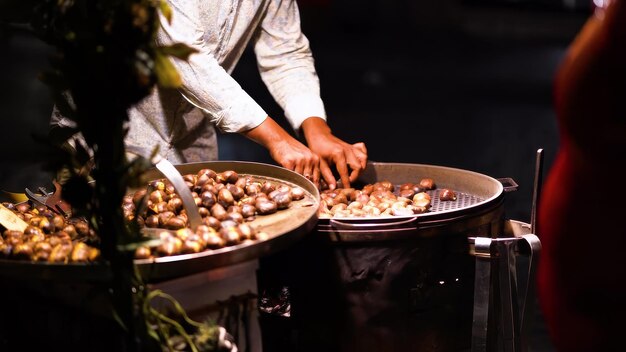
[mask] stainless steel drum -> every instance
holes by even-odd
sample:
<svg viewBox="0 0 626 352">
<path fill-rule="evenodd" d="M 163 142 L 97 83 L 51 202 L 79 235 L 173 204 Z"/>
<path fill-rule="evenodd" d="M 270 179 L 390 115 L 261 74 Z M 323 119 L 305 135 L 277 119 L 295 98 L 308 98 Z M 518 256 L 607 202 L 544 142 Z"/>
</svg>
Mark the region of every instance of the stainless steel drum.
<svg viewBox="0 0 626 352">
<path fill-rule="evenodd" d="M 502 232 L 504 221 L 504 197 L 505 187 L 502 182 L 491 177 L 470 171 L 434 165 L 387 163 L 371 163 L 354 186 L 358 188 L 365 184 L 386 180 L 398 186 L 407 182 L 417 183 L 423 178 L 432 178 L 438 187 L 454 190 L 458 196 L 455 202 L 439 202 L 436 191 L 431 191 L 434 206 L 430 212 L 410 216 L 375 218 L 342 218 L 320 219 L 313 235 L 298 243 L 293 249 L 262 261 L 260 283 L 268 288 L 284 285 L 290 289 L 291 310 L 289 318 L 264 315 L 264 338 L 278 350 L 319 351 L 457 351 L 470 348 L 474 284 L 474 259 L 470 252 L 468 237 L 498 237 Z M 294 337 L 289 341 L 275 339 L 276 335 Z"/>
</svg>

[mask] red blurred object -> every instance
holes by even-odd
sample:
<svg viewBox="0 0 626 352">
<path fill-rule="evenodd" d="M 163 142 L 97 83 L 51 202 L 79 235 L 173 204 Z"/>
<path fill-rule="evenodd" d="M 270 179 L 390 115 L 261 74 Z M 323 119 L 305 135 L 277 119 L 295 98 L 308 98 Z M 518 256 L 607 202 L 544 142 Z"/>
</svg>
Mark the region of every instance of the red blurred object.
<svg viewBox="0 0 626 352">
<path fill-rule="evenodd" d="M 538 276 L 539 299 L 551 337 L 558 351 L 607 351 L 623 344 L 623 336 L 626 326 L 626 264 L 624 260 L 626 245 L 626 227 L 623 220 L 626 215 L 626 203 L 623 191 L 622 165 L 626 163 L 626 0 L 596 1 L 595 11 L 571 45 L 559 69 L 555 82 L 555 105 L 560 134 L 560 148 L 545 183 L 539 207 L 538 231 L 543 247 Z"/>
</svg>

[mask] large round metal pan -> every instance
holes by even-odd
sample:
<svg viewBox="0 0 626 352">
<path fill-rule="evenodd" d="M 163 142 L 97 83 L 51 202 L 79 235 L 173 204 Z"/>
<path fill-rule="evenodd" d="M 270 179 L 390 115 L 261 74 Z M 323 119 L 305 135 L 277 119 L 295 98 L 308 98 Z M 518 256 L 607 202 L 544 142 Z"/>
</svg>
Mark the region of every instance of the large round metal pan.
<svg viewBox="0 0 626 352">
<path fill-rule="evenodd" d="M 254 241 L 233 246 L 191 254 L 177 255 L 150 259 L 134 260 L 143 278 L 146 282 L 158 282 L 256 259 L 287 247 L 312 231 L 317 223 L 317 212 L 319 205 L 319 192 L 313 183 L 295 172 L 279 167 L 262 163 L 231 161 L 208 162 L 183 164 L 174 166 L 181 175 L 196 172 L 204 168 L 210 168 L 217 172 L 233 170 L 242 175 L 247 175 L 256 179 L 269 180 L 278 183 L 301 187 L 307 192 L 304 199 L 292 202 L 289 208 L 269 215 L 259 216 L 250 223 L 257 230 L 268 234 L 267 239 Z M 54 264 L 27 262 L 0 259 L 0 276 L 11 277 L 19 279 L 37 279 L 90 282 L 107 280 L 112 276 L 106 264 Z M 147 172 L 144 177 L 146 182 L 165 177 L 160 171 L 154 169 Z"/>
<path fill-rule="evenodd" d="M 416 236 L 433 236 L 443 231 L 457 233 L 500 219 L 503 215 L 504 187 L 500 181 L 486 175 L 471 171 L 450 167 L 420 164 L 396 163 L 370 162 L 365 170 L 359 177 L 353 187 L 357 188 L 379 181 L 387 180 L 398 186 L 404 183 L 417 183 L 424 178 L 432 178 L 436 184 L 436 189 L 427 192 L 431 195 L 432 207 L 429 212 L 407 216 L 368 218 L 319 218 L 317 230 L 327 234 L 335 241 L 374 241 Z M 457 201 L 439 201 L 439 190 L 444 188 L 452 189 L 457 195 Z"/>
<path fill-rule="evenodd" d="M 205 167 L 218 172 L 234 170 L 241 176 L 250 176 L 254 179 L 267 180 L 278 183 L 301 187 L 305 190 L 306 195 L 304 199 L 292 202 L 288 208 L 269 215 L 259 216 L 249 224 L 259 231 L 263 231 L 269 235 L 267 239 L 237 245 L 214 250 L 209 250 L 198 253 L 160 257 L 150 259 L 134 260 L 142 275 L 152 281 L 164 280 L 252 260 L 285 248 L 307 234 L 311 232 L 317 222 L 317 212 L 319 205 L 319 193 L 314 184 L 302 176 L 285 168 L 260 163 L 232 161 L 208 162 L 183 164 L 175 166 L 181 175 L 194 174 Z M 145 174 L 145 180 L 151 180 L 164 177 L 157 169 Z"/>
</svg>

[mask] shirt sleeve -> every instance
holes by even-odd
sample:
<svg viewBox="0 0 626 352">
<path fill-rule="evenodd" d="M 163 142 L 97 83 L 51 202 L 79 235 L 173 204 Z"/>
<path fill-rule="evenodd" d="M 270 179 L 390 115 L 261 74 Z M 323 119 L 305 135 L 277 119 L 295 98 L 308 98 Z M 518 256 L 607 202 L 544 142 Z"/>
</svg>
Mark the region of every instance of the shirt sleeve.
<svg viewBox="0 0 626 352">
<path fill-rule="evenodd" d="M 281 1 L 271 1 L 260 27 L 255 37 L 254 48 L 262 79 L 277 102 L 283 109 L 288 120 L 296 132 L 307 117 L 315 116 L 326 119 L 324 104 L 320 96 L 319 80 L 314 65 L 314 61 L 308 40 L 301 31 L 299 10 L 295 0 L 283 0 Z"/>
<path fill-rule="evenodd" d="M 173 12 L 171 24 L 161 14 L 161 27 L 157 34 L 157 45 L 170 45 L 176 43 L 184 43 L 199 51 L 189 56 L 187 61 L 173 58 L 172 62 L 182 77 L 182 86 L 179 90 L 186 100 L 202 110 L 219 129 L 225 132 L 240 132 L 256 127 L 265 120 L 267 114 L 241 87 L 221 66 L 204 41 L 204 27 L 198 15 L 199 11 L 194 7 L 195 1 L 168 2 Z"/>
</svg>

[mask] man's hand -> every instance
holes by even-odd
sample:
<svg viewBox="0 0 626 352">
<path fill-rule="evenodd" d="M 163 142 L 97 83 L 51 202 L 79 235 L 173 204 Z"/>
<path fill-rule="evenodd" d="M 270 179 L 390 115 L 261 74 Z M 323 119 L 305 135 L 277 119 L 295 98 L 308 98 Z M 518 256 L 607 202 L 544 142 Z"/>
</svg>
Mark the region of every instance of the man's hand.
<svg viewBox="0 0 626 352">
<path fill-rule="evenodd" d="M 349 144 L 334 136 L 325 121 L 318 117 L 312 117 L 305 120 L 302 125 L 302 130 L 308 145 L 311 150 L 320 157 L 320 171 L 322 176 L 332 190 L 336 187 L 337 182 L 332 171 L 333 166 L 337 169 L 343 187 L 350 187 L 350 183 L 355 181 L 361 172 L 365 169 L 367 162 L 367 150 L 364 143 Z"/>
<path fill-rule="evenodd" d="M 290 135 L 272 119 L 269 115 L 262 124 L 242 134 L 265 147 L 269 152 L 271 157 L 280 165 L 288 169 L 303 175 L 318 185 L 320 174 L 320 158 L 308 148 Z"/>
</svg>

